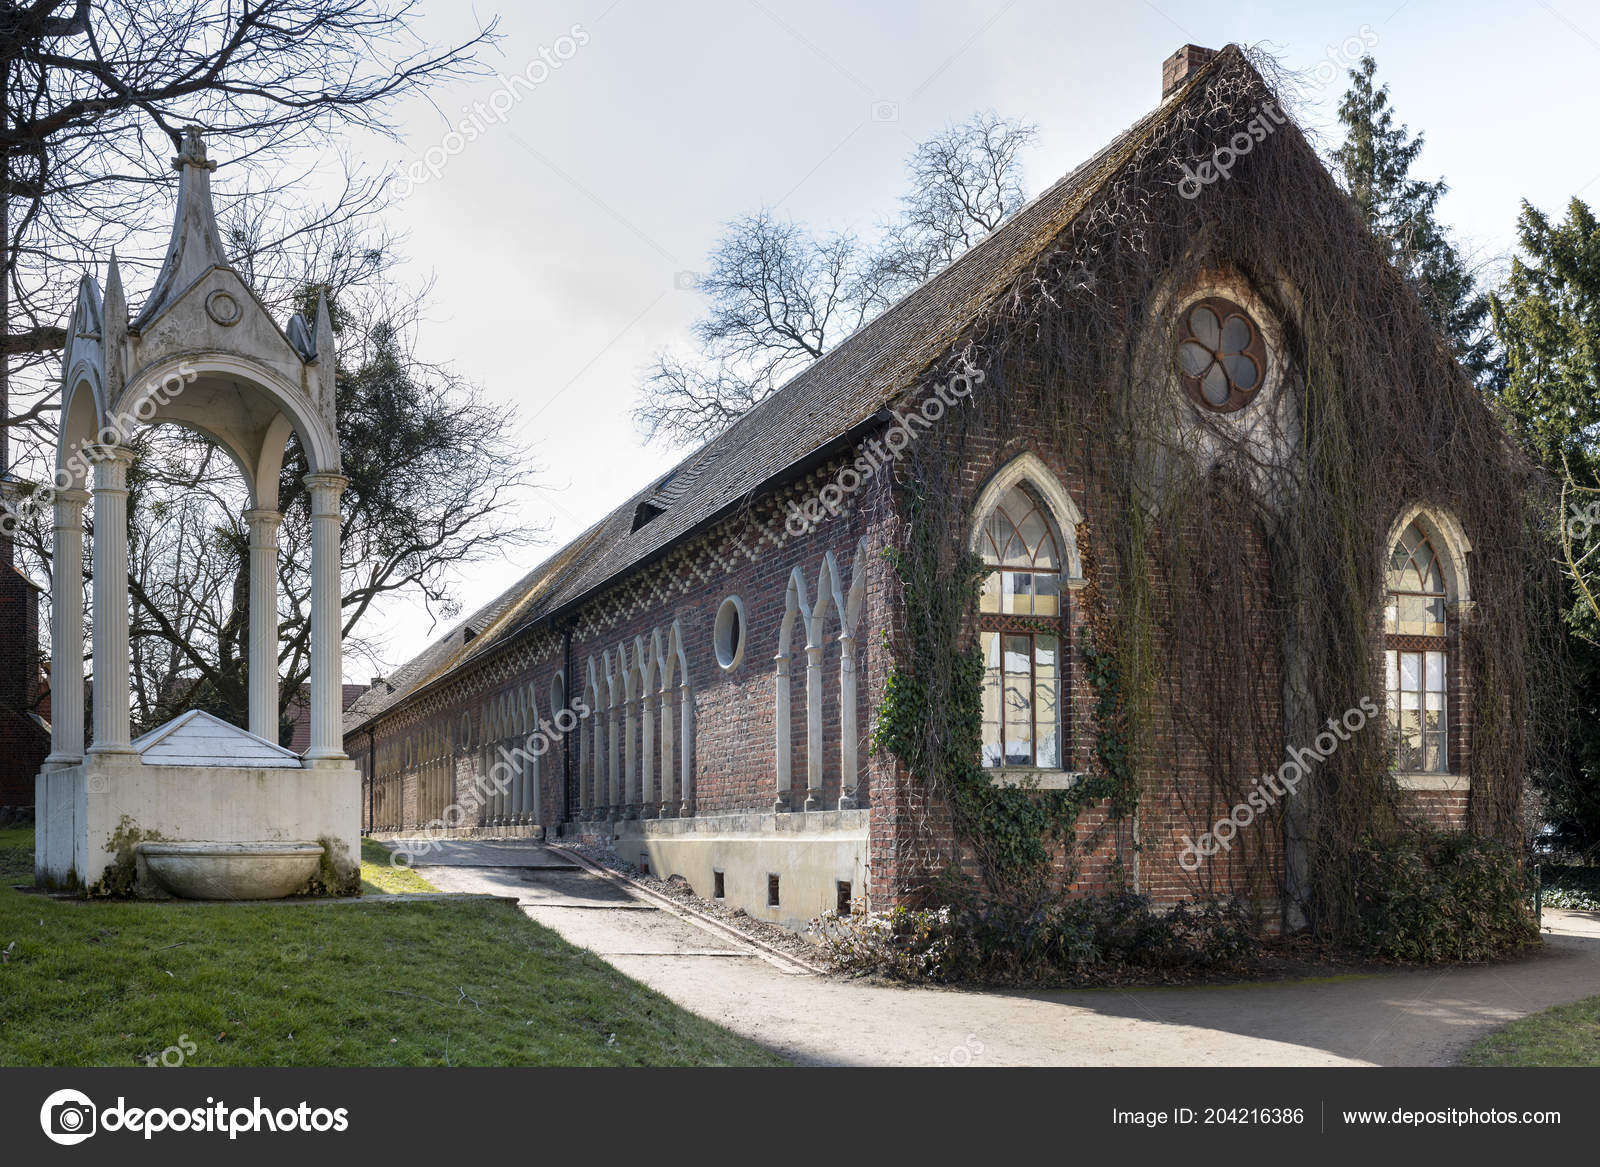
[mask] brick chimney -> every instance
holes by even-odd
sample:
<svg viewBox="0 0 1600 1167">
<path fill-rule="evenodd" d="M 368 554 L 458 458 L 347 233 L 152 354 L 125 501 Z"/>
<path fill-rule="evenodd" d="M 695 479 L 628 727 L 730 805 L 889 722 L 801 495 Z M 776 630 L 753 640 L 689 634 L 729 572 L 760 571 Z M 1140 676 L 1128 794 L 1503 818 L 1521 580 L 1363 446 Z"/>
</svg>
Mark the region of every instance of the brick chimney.
<svg viewBox="0 0 1600 1167">
<path fill-rule="evenodd" d="M 1162 66 L 1162 100 L 1169 98 L 1197 71 L 1217 55 L 1218 51 L 1187 43 L 1166 59 Z"/>
</svg>

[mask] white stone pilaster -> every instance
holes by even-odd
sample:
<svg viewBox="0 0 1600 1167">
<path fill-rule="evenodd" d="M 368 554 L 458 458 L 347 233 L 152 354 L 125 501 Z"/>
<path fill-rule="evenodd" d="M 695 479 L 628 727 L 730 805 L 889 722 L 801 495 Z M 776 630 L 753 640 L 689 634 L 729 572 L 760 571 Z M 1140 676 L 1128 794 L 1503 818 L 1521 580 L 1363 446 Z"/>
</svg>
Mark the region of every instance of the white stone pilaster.
<svg viewBox="0 0 1600 1167">
<path fill-rule="evenodd" d="M 776 656 L 775 703 L 775 734 L 776 794 L 774 812 L 783 812 L 790 809 L 790 794 L 792 783 L 791 702 L 790 653 L 783 651 Z"/>
<path fill-rule="evenodd" d="M 47 769 L 71 766 L 81 763 L 84 751 L 83 666 L 83 511 L 91 496 L 86 490 L 68 489 L 56 492 L 54 502 L 52 585 L 51 719 L 52 752 L 44 761 Z"/>
<path fill-rule="evenodd" d="M 679 727 L 681 738 L 679 752 L 680 775 L 679 779 L 680 817 L 690 817 L 693 813 L 694 786 L 693 777 L 693 718 L 692 695 L 689 685 L 685 679 L 679 686 Z"/>
<path fill-rule="evenodd" d="M 840 795 L 837 809 L 846 810 L 855 808 L 858 780 L 858 755 L 855 638 L 850 630 L 839 637 L 841 652 L 840 675 Z"/>
<path fill-rule="evenodd" d="M 342 747 L 343 702 L 342 697 L 342 568 L 340 497 L 349 480 L 340 474 L 316 473 L 306 475 L 304 481 L 310 492 L 312 527 L 312 572 L 310 669 L 310 744 L 304 758 L 311 761 L 325 760 L 342 763 L 347 760 Z"/>
<path fill-rule="evenodd" d="M 94 464 L 93 625 L 93 715 L 94 739 L 90 752 L 102 754 L 130 754 L 130 676 L 126 474 L 134 455 L 124 447 L 95 446 L 89 451 Z"/>
<path fill-rule="evenodd" d="M 823 771 L 823 679 L 822 675 L 823 647 L 821 643 L 808 643 L 805 648 L 807 660 L 807 795 L 804 810 L 819 810 Z"/>
<path fill-rule="evenodd" d="M 642 817 L 656 800 L 654 775 L 656 696 L 649 686 L 649 680 L 647 676 L 642 698 L 641 753 L 642 764 L 640 798 Z"/>
<path fill-rule="evenodd" d="M 660 717 L 660 817 L 670 817 L 674 809 L 673 796 L 673 715 L 670 689 L 663 687 L 658 694 Z"/>
<path fill-rule="evenodd" d="M 279 740 L 279 707 L 277 578 L 278 530 L 282 516 L 275 510 L 251 509 L 242 515 L 249 527 L 250 596 L 249 601 L 249 729 L 253 733 L 275 743 Z"/>
</svg>

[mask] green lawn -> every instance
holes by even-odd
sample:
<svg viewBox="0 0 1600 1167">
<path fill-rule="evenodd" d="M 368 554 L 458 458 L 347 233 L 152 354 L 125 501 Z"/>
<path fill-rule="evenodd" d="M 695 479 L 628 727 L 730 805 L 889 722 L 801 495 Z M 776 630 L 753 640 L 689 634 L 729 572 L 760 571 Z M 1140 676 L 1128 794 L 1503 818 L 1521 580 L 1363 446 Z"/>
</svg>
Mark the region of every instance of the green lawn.
<svg viewBox="0 0 1600 1167">
<path fill-rule="evenodd" d="M 1600 1067 L 1600 995 L 1533 1014 L 1507 1025 L 1475 1043 L 1462 1058 L 1461 1064 L 1473 1066 Z"/>
<path fill-rule="evenodd" d="M 363 894 L 371 895 L 375 894 L 436 893 L 437 889 L 409 868 L 394 866 L 390 861 L 390 851 L 375 841 L 363 838 L 361 845 L 361 883 Z"/>
<path fill-rule="evenodd" d="M 64 902 L 11 889 L 31 876 L 31 831 L 0 834 L 0 1065 L 142 1065 L 151 1057 L 197 1065 L 777 1065 L 778 1056 L 689 1013 L 503 904 L 462 901 L 286 905 Z M 363 870 L 365 887 L 415 880 L 403 890 L 433 890 L 411 872 L 394 872 L 382 858 Z"/>
</svg>

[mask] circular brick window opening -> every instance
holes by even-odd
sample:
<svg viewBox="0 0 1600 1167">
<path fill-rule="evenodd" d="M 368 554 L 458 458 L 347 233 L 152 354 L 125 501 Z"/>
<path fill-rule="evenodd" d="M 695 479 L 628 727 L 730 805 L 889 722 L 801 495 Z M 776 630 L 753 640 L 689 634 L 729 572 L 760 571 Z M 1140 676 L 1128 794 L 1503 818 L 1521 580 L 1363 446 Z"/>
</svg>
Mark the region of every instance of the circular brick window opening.
<svg viewBox="0 0 1600 1167">
<path fill-rule="evenodd" d="M 1185 388 L 1194 403 L 1214 412 L 1233 412 L 1251 403 L 1266 379 L 1268 355 L 1262 331 L 1246 310 L 1232 300 L 1210 296 L 1186 307 L 1178 331 L 1177 358 Z"/>
<path fill-rule="evenodd" d="M 736 596 L 731 596 L 724 600 L 718 610 L 714 628 L 714 646 L 719 667 L 729 672 L 740 664 L 744 655 L 746 635 L 744 614 L 741 600 Z"/>
</svg>

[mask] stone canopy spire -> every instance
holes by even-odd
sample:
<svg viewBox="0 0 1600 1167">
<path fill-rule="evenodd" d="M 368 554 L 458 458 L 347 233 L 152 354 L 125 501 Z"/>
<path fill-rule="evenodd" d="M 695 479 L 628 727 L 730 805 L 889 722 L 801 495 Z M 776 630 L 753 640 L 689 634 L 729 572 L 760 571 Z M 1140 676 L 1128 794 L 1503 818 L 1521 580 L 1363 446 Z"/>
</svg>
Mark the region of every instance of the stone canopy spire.
<svg viewBox="0 0 1600 1167">
<path fill-rule="evenodd" d="M 218 165 L 206 157 L 202 126 L 185 126 L 178 154 L 172 160 L 172 165 L 180 174 L 177 206 L 172 233 L 162 267 L 149 298 L 129 329 L 137 334 L 208 271 L 214 267 L 231 268 L 216 223 L 209 178 Z"/>
</svg>

